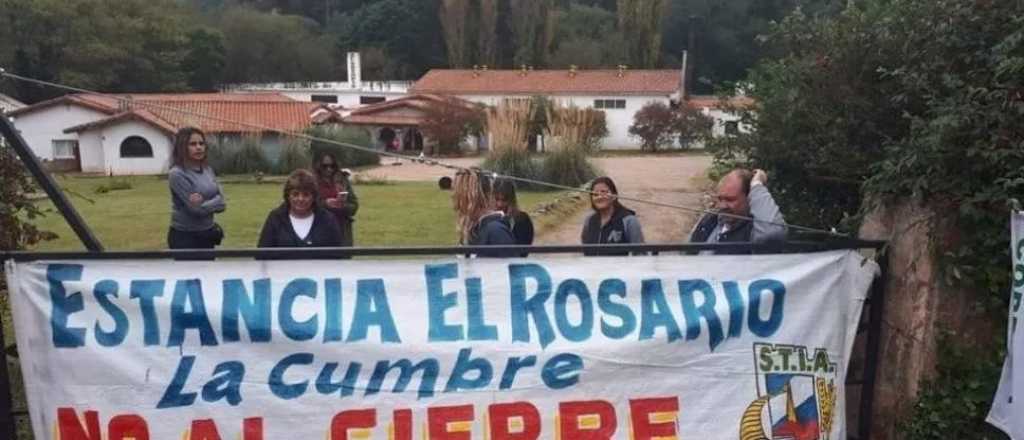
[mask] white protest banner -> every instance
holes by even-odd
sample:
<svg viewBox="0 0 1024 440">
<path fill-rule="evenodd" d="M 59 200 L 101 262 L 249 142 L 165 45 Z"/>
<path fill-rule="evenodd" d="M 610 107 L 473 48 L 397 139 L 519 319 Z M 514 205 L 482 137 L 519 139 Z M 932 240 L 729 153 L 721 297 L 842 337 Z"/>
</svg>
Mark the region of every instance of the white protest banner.
<svg viewBox="0 0 1024 440">
<path fill-rule="evenodd" d="M 1008 349 L 999 385 L 987 421 L 1005 432 L 1012 440 L 1024 440 L 1024 402 L 1015 401 L 1014 396 L 1024 396 L 1024 339 L 1018 334 L 1021 323 L 1021 303 L 1024 296 L 1024 213 L 1014 212 L 1011 216 L 1011 230 L 1012 280 L 1010 296 L 1008 323 Z"/>
<path fill-rule="evenodd" d="M 301 261 L 80 261 L 8 263 L 14 317 L 34 432 L 37 439 L 85 440 L 160 439 L 494 439 L 845 439 L 844 377 L 863 302 L 878 267 L 851 250 L 809 254 L 740 256 L 680 256 L 579 258 Z"/>
</svg>

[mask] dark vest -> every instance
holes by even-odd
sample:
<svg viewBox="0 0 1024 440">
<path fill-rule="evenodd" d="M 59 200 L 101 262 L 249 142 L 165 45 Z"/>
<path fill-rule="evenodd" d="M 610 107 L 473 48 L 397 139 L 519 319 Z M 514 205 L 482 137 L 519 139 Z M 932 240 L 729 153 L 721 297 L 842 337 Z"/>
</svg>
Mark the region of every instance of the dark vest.
<svg viewBox="0 0 1024 440">
<path fill-rule="evenodd" d="M 717 242 L 722 243 L 742 243 L 751 241 L 753 227 L 753 223 L 748 220 L 738 220 L 727 232 L 719 234 Z M 713 214 L 708 214 L 701 219 L 690 238 L 691 243 L 703 243 L 708 242 L 711 235 L 718 225 L 719 217 Z M 752 253 L 748 250 L 728 250 L 716 251 L 716 254 L 747 254 Z"/>
</svg>

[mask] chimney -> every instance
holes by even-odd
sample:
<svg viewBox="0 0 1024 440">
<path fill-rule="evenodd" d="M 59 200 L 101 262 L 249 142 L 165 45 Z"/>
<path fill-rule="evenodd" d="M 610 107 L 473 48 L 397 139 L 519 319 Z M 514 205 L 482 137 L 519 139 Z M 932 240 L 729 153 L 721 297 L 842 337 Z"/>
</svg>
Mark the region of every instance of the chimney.
<svg viewBox="0 0 1024 440">
<path fill-rule="evenodd" d="M 688 55 L 688 51 L 684 50 L 682 53 L 682 61 L 680 75 L 680 95 L 682 100 L 686 100 L 688 96 L 687 85 L 687 75 Z"/>
<path fill-rule="evenodd" d="M 361 69 L 360 52 L 347 52 L 347 68 L 349 87 L 353 89 L 358 89 L 362 87 L 361 74 Z"/>
<path fill-rule="evenodd" d="M 520 72 L 520 76 L 526 76 L 528 72 L 526 64 L 522 64 L 521 67 Z"/>
<path fill-rule="evenodd" d="M 124 95 L 124 97 L 118 101 L 118 108 L 119 112 L 125 112 L 130 111 L 134 108 L 132 96 L 128 95 Z"/>
<path fill-rule="evenodd" d="M 628 67 L 627 65 L 618 65 L 618 71 L 617 76 L 621 78 L 624 77 L 625 74 Z"/>
<path fill-rule="evenodd" d="M 479 65 L 473 65 L 473 77 L 475 78 L 480 76 L 480 70 Z"/>
<path fill-rule="evenodd" d="M 572 79 L 573 78 L 576 76 L 577 70 L 577 65 L 573 64 L 569 66 L 569 75 Z"/>
</svg>

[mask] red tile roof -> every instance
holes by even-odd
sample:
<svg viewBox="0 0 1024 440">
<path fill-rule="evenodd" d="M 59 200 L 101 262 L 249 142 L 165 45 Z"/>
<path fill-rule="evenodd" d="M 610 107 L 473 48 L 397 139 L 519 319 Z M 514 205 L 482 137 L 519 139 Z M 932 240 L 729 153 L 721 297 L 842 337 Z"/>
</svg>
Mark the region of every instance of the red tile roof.
<svg viewBox="0 0 1024 440">
<path fill-rule="evenodd" d="M 670 95 L 680 90 L 681 73 L 677 70 L 620 70 L 538 70 L 534 71 L 510 70 L 458 70 L 432 69 L 413 85 L 409 92 L 419 93 L 477 95 L 496 94 L 553 94 L 646 95 Z"/>
<path fill-rule="evenodd" d="M 323 104 L 297 101 L 277 93 L 247 93 L 243 94 L 213 93 L 208 94 L 135 94 L 101 95 L 74 94 L 38 103 L 9 113 L 10 117 L 22 115 L 60 104 L 76 104 L 111 115 L 107 118 L 70 128 L 66 131 L 80 131 L 104 125 L 129 118 L 147 122 L 165 131 L 169 128 L 173 130 L 190 124 L 211 133 L 226 132 L 260 132 L 276 130 L 287 131 L 303 130 L 312 124 L 311 114 Z"/>
<path fill-rule="evenodd" d="M 719 109 L 724 107 L 749 108 L 753 106 L 755 102 L 752 98 L 745 96 L 738 96 L 732 97 L 725 101 L 716 96 L 700 95 L 691 95 L 686 101 L 687 105 L 692 108 L 699 109 L 704 108 Z"/>
<path fill-rule="evenodd" d="M 414 94 L 400 98 L 366 106 L 356 109 L 343 119 L 345 124 L 364 125 L 411 126 L 418 126 L 423 123 L 425 114 L 420 116 L 405 114 L 388 114 L 389 110 L 404 107 L 424 111 L 433 105 L 437 105 L 449 101 L 463 106 L 469 109 L 475 109 L 476 105 L 468 101 L 453 97 L 445 97 L 428 94 Z"/>
</svg>

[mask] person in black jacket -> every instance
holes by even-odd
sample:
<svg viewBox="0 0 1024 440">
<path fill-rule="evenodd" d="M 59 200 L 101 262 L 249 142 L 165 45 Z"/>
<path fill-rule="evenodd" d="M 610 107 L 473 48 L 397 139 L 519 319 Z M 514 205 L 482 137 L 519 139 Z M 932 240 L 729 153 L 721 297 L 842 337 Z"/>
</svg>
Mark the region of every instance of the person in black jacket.
<svg viewBox="0 0 1024 440">
<path fill-rule="evenodd" d="M 617 244 L 632 243 L 643 244 L 644 240 L 642 229 L 634 211 L 623 206 L 617 198 L 618 192 L 614 183 L 611 178 L 604 176 L 593 180 L 589 188 L 593 212 L 585 219 L 583 229 L 581 233 L 581 243 L 586 244 Z M 586 252 L 585 255 L 627 255 L 627 252 L 618 253 L 612 252 Z"/>
<path fill-rule="evenodd" d="M 258 247 L 262 248 L 279 247 L 337 247 L 342 245 L 342 233 L 337 221 L 332 214 L 317 203 L 317 180 L 308 170 L 300 169 L 291 173 L 284 187 L 283 196 L 284 202 L 269 213 L 261 231 Z"/>
<path fill-rule="evenodd" d="M 453 206 L 457 216 L 457 230 L 459 234 L 459 244 L 473 246 L 500 245 L 515 245 L 516 241 L 508 224 L 502 212 L 495 209 L 495 205 L 492 196 L 489 179 L 476 172 L 464 170 L 456 174 L 453 184 Z M 513 257 L 518 255 L 514 252 L 486 251 L 477 254 L 483 257 Z"/>
<path fill-rule="evenodd" d="M 528 214 L 519 210 L 516 193 L 516 187 L 514 181 L 507 179 L 500 179 L 495 181 L 494 186 L 494 201 L 496 209 L 503 212 L 507 222 L 515 239 L 516 244 L 523 245 L 532 245 L 534 238 L 534 228 L 531 220 Z M 522 256 L 526 256 L 525 252 Z"/>
</svg>

